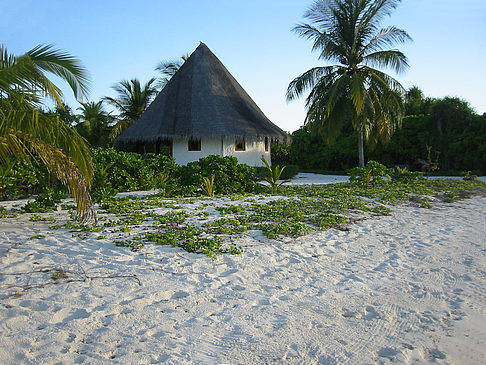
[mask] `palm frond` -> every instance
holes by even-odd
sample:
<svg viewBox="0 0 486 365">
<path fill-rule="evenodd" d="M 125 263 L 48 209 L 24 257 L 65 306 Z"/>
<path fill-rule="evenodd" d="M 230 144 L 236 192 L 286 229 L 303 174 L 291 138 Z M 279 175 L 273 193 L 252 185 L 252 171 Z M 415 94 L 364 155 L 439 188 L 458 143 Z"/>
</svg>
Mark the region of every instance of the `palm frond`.
<svg viewBox="0 0 486 365">
<path fill-rule="evenodd" d="M 53 45 L 38 45 L 26 53 L 39 70 L 48 72 L 61 78 L 69 84 L 76 98 L 83 99 L 87 97 L 89 90 L 90 80 L 86 69 L 82 65 L 79 60 L 66 52 L 53 48 Z"/>
<path fill-rule="evenodd" d="M 316 67 L 311 69 L 307 71 L 303 74 L 296 78 L 289 84 L 286 95 L 287 101 L 293 100 L 297 97 L 301 96 L 304 92 L 314 87 L 314 85 L 318 82 L 320 78 L 328 75 L 332 73 L 334 69 L 334 66 L 328 66 L 326 67 Z"/>
<path fill-rule="evenodd" d="M 399 74 L 405 72 L 409 67 L 408 60 L 406 56 L 401 52 L 397 50 L 387 50 L 383 51 L 379 51 L 369 54 L 363 58 L 363 63 L 372 67 L 389 68 Z"/>
</svg>

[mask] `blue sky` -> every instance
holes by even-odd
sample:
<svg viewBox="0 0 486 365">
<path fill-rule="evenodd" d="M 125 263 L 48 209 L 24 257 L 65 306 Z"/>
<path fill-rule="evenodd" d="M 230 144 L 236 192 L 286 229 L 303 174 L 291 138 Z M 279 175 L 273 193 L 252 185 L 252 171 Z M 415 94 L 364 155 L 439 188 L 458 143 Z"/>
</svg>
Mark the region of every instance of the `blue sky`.
<svg viewBox="0 0 486 365">
<path fill-rule="evenodd" d="M 299 37 L 291 31 L 293 26 L 303 21 L 303 13 L 311 4 L 312 0 L 187 0 L 169 1 L 165 0 L 113 1 L 25 0 L 11 1 L 1 0 L 0 40 L 12 54 L 22 54 L 37 45 L 50 43 L 80 58 L 91 74 L 92 82 L 90 100 L 96 101 L 105 96 L 115 96 L 110 86 L 124 79 L 137 78 L 144 82 L 156 75 L 154 68 L 158 62 L 179 57 L 194 50 L 201 40 L 206 43 L 271 120 L 285 130 L 294 131 L 303 124 L 305 113 L 303 99 L 286 104 L 285 93 L 289 81 L 315 65 L 324 65 L 311 50 L 311 43 Z M 395 25 L 408 31 L 415 41 L 398 47 L 409 57 L 411 68 L 406 74 L 396 76 L 406 89 L 416 84 L 430 97 L 457 96 L 467 100 L 479 114 L 486 113 L 486 0 L 404 0 L 392 16 L 383 21 L 382 26 Z M 67 91 L 66 102 L 75 110 L 79 105 Z"/>
</svg>

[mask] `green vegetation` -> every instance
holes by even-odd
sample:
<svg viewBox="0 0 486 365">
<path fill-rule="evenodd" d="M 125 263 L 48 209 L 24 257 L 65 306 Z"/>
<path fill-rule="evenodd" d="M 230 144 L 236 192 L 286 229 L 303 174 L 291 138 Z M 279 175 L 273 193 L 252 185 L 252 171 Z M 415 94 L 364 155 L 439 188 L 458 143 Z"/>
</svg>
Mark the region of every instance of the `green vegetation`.
<svg viewBox="0 0 486 365">
<path fill-rule="evenodd" d="M 393 174 L 393 170 L 375 161 L 369 161 L 364 168 L 356 167 L 347 171 L 350 176 L 350 182 L 357 182 L 365 184 L 376 183 L 381 183 L 385 181 L 385 179 L 391 179 L 391 175 Z M 400 174 L 403 175 L 405 171 L 401 170 Z"/>
<path fill-rule="evenodd" d="M 247 192 L 253 192 L 258 181 L 256 174 L 255 169 L 244 164 L 239 164 L 235 157 L 227 156 L 223 157 L 215 155 L 202 158 L 198 161 L 189 163 L 185 166 L 181 166 L 177 173 L 180 184 L 187 189 L 191 186 L 201 187 L 203 181 L 203 177 L 214 175 L 214 193 L 219 194 L 227 194 Z"/>
<path fill-rule="evenodd" d="M 89 82 L 86 70 L 76 58 L 63 51 L 58 50 L 49 45 L 40 45 L 20 56 L 11 55 L 4 46 L 0 46 L 0 163 L 12 158 L 26 161 L 34 152 L 50 172 L 54 174 L 68 189 L 74 197 L 81 219 L 88 219 L 94 214 L 89 193 L 89 188 L 93 174 L 91 155 L 85 140 L 73 129 L 62 121 L 57 115 L 44 112 L 42 108 L 45 96 L 54 101 L 58 107 L 62 108 L 62 91 L 48 78 L 48 74 L 59 77 L 68 83 L 76 97 L 82 98 L 87 94 Z M 3 183 L 0 190 L 5 190 L 7 186 Z"/>
<path fill-rule="evenodd" d="M 60 191 L 55 191 L 51 188 L 46 188 L 42 193 L 37 196 L 35 200 L 27 203 L 25 205 L 22 209 L 23 211 L 33 213 L 46 212 L 50 212 L 54 211 L 55 207 L 60 204 L 63 198 L 65 198 L 65 194 Z"/>
<path fill-rule="evenodd" d="M 157 93 L 157 90 L 154 86 L 155 79 L 151 78 L 147 83 L 141 86 L 139 79 L 123 80 L 113 86 L 113 90 L 117 93 L 117 97 L 105 97 L 104 99 L 118 110 L 119 113 L 116 119 L 117 121 L 110 133 L 109 139 L 112 141 L 125 129 L 140 118 L 140 117 Z"/>
<path fill-rule="evenodd" d="M 260 159 L 264 162 L 268 175 L 269 176 L 264 179 L 269 183 L 270 187 L 270 188 L 273 193 L 276 193 L 279 187 L 286 183 L 290 181 L 289 179 L 285 180 L 281 180 L 281 176 L 285 169 L 285 166 L 281 168 L 278 164 L 277 166 L 271 167 L 267 160 L 263 157 Z"/>
<path fill-rule="evenodd" d="M 429 209 L 436 200 L 451 202 L 468 196 L 475 191 L 486 191 L 486 183 L 477 179 L 467 180 L 429 180 L 422 178 L 393 178 L 396 174 L 407 175 L 407 171 L 393 172 L 376 163 L 371 163 L 367 168 L 361 169 L 354 182 L 319 186 L 280 186 L 279 196 L 254 195 L 244 198 L 238 195 L 239 203 L 228 197 L 207 199 L 195 207 L 195 198 L 166 198 L 156 194 L 144 197 L 111 198 L 100 205 L 99 224 L 80 224 L 72 214 L 72 220 L 61 226 L 57 225 L 52 228 L 69 230 L 74 236 L 111 240 L 118 246 L 138 251 L 151 243 L 182 248 L 189 252 L 203 254 L 214 259 L 222 253 L 241 254 L 242 248 L 232 243 L 236 237 L 247 235 L 263 240 L 253 233 L 258 231 L 269 240 L 301 236 L 313 231 L 326 230 L 331 228 L 346 229 L 352 215 L 354 221 L 358 215 L 389 215 L 391 211 L 389 206 L 401 202 Z M 32 221 L 51 221 L 49 217 L 36 214 L 31 216 Z M 218 213 L 210 213 L 214 208 Z"/>
<path fill-rule="evenodd" d="M 50 216 L 46 217 L 41 216 L 37 214 L 32 214 L 29 219 L 30 221 L 37 222 L 55 222 L 55 218 Z"/>
<path fill-rule="evenodd" d="M 214 182 L 215 176 L 213 175 L 210 176 L 212 177 L 204 177 L 202 178 L 203 182 L 202 189 L 205 194 L 210 197 L 213 197 L 214 195 Z"/>
<path fill-rule="evenodd" d="M 427 173 L 437 165 L 436 174 L 464 175 L 468 171 L 475 175 L 486 175 L 486 114 L 480 115 L 474 112 L 466 101 L 456 98 L 446 97 L 442 99 L 425 98 L 419 88 L 415 87 L 408 90 L 405 102 L 405 115 L 401 128 L 395 132 L 386 146 L 379 144 L 372 150 L 365 147 L 365 152 L 369 158 L 389 167 L 395 166 L 406 167 L 409 172 L 418 171 Z M 355 146 L 358 142 L 358 136 L 351 125 L 344 125 L 341 135 L 333 144 L 327 143 L 324 137 L 312 131 L 306 126 L 292 133 L 292 143 L 284 160 L 280 160 L 279 164 L 297 164 L 302 171 L 343 172 L 356 166 Z"/>
</svg>

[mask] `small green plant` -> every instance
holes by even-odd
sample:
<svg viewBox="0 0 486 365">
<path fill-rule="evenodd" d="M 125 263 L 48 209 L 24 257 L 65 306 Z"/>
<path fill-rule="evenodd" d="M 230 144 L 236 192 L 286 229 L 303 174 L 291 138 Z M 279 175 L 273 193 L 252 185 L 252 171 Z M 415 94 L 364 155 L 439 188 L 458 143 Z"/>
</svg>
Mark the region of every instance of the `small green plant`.
<svg viewBox="0 0 486 365">
<path fill-rule="evenodd" d="M 30 221 L 37 222 L 55 222 L 55 218 L 53 217 L 43 217 L 37 214 L 32 214 L 29 219 Z"/>
<path fill-rule="evenodd" d="M 285 180 L 279 181 L 283 172 L 285 169 L 285 167 L 282 167 L 282 168 L 278 165 L 272 168 L 268 162 L 263 156 L 261 159 L 264 163 L 266 168 L 269 175 L 265 180 L 269 183 L 272 192 L 275 193 L 278 189 L 281 186 L 286 183 L 290 181 L 289 179 Z"/>
<path fill-rule="evenodd" d="M 55 281 L 59 280 L 63 278 L 66 278 L 67 276 L 66 272 L 61 268 L 58 269 L 52 273 L 51 278 L 51 279 Z"/>
<path fill-rule="evenodd" d="M 117 240 L 113 242 L 116 244 L 114 245 L 121 247 L 127 247 L 131 249 L 133 252 L 138 251 L 144 247 L 144 244 L 139 240 Z"/>
<path fill-rule="evenodd" d="M 169 186 L 171 179 L 170 175 L 166 172 L 164 172 L 157 174 L 155 177 L 155 184 L 156 188 L 158 188 L 161 194 L 162 193 L 163 194 Z"/>
<path fill-rule="evenodd" d="M 228 250 L 228 252 L 232 255 L 240 255 L 243 251 L 244 250 L 240 247 L 236 246 L 231 246 Z"/>
<path fill-rule="evenodd" d="M 45 235 L 41 234 L 37 234 L 39 235 L 34 235 L 29 238 L 33 239 L 40 239 L 45 238 Z"/>
<path fill-rule="evenodd" d="M 214 185 L 215 175 L 211 175 L 208 179 L 208 177 L 203 177 L 202 180 L 203 182 L 202 187 L 203 191 L 207 196 L 212 197 L 214 196 Z"/>
<path fill-rule="evenodd" d="M 466 181 L 473 181 L 478 179 L 478 176 L 473 174 L 471 171 L 467 171 L 463 176 L 463 180 Z"/>
<path fill-rule="evenodd" d="M 16 214 L 12 213 L 11 213 L 6 209 L 2 206 L 0 206 L 0 218 L 12 218 L 17 216 Z"/>
<path fill-rule="evenodd" d="M 237 205 L 230 205 L 232 206 L 215 207 L 215 208 L 221 215 L 234 214 L 239 214 L 241 215 L 246 214 L 246 210 L 243 206 Z"/>
<path fill-rule="evenodd" d="M 391 176 L 392 181 L 408 183 L 413 182 L 411 181 L 417 180 L 424 179 L 423 174 L 422 172 L 410 172 L 406 167 L 402 168 L 401 168 L 397 166 L 395 171 Z"/>
<path fill-rule="evenodd" d="M 432 208 L 432 206 L 428 197 L 424 196 L 415 195 L 411 195 L 409 199 L 411 201 L 420 204 L 420 207 L 425 208 Z"/>
</svg>

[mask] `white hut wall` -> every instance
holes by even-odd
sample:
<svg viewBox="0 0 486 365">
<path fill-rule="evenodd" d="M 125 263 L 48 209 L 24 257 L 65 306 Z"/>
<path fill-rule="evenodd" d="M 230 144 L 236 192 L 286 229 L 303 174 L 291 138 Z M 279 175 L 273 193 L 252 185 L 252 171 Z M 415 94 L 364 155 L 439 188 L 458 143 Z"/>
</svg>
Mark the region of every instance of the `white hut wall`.
<svg viewBox="0 0 486 365">
<path fill-rule="evenodd" d="M 200 158 L 209 156 L 210 155 L 222 155 L 222 146 L 221 137 L 205 138 L 201 139 L 201 151 L 189 151 L 188 146 L 189 138 L 177 137 L 173 141 L 173 155 L 175 162 L 179 165 L 187 165 L 187 163 L 199 160 Z"/>
<path fill-rule="evenodd" d="M 250 166 L 264 166 L 264 163 L 260 160 L 263 156 L 271 164 L 270 147 L 270 142 L 268 138 L 268 151 L 265 151 L 265 137 L 245 137 L 245 151 L 237 151 L 235 148 L 236 137 L 223 137 L 223 156 L 233 156 L 237 158 L 239 163 L 246 164 Z"/>
</svg>

